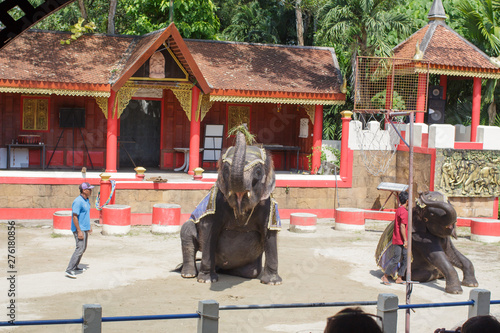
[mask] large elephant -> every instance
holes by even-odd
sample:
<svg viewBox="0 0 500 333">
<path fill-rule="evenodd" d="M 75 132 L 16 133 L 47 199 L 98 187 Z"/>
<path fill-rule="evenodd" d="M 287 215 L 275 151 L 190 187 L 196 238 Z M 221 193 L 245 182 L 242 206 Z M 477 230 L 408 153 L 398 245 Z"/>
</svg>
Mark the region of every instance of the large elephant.
<svg viewBox="0 0 500 333">
<path fill-rule="evenodd" d="M 275 176 L 273 163 L 270 154 L 264 149 L 257 146 L 247 145 L 243 133 L 237 132 L 235 146 L 228 149 L 219 161 L 218 178 L 215 185 L 194 211 L 190 218 L 181 228 L 181 236 L 183 259 L 181 274 L 184 278 L 197 278 L 198 282 L 206 283 L 218 281 L 218 272 L 249 278 L 256 278 L 260 275 L 261 282 L 267 284 L 281 284 L 282 280 L 278 273 L 277 236 L 280 226 L 277 204 L 271 195 L 275 187 Z M 202 254 L 199 273 L 196 266 L 196 254 L 199 250 Z M 262 257 L 265 252 L 265 264 L 262 270 Z"/>
<path fill-rule="evenodd" d="M 450 235 L 456 238 L 456 211 L 441 192 L 425 192 L 420 194 L 412 216 L 413 225 L 412 242 L 412 253 L 413 259 L 411 267 L 411 277 L 413 281 L 425 282 L 444 277 L 446 281 L 445 291 L 454 294 L 462 294 L 461 285 L 472 287 L 479 286 L 475 277 L 473 264 L 453 246 Z M 453 266 L 460 268 L 463 272 L 463 279 L 461 283 L 457 273 Z"/>
</svg>

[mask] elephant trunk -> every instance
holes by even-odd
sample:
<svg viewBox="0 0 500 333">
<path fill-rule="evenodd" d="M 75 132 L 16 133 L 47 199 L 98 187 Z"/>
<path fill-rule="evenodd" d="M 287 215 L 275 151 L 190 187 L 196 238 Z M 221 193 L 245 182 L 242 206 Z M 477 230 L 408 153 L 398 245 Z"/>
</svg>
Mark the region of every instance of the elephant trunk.
<svg viewBox="0 0 500 333">
<path fill-rule="evenodd" d="M 446 200 L 436 200 L 433 197 L 427 198 L 424 192 L 420 197 L 421 202 L 426 205 L 426 209 L 431 212 L 437 216 L 442 216 L 442 218 L 438 218 L 436 222 L 442 226 L 451 230 L 451 236 L 456 237 L 455 224 L 457 220 L 457 215 L 456 211 L 452 205 Z"/>
<path fill-rule="evenodd" d="M 235 150 L 231 167 L 230 178 L 230 184 L 229 188 L 237 195 L 239 204 L 241 204 L 241 200 L 244 194 L 248 190 L 245 188 L 244 177 L 244 171 L 246 155 L 246 143 L 244 133 L 238 132 L 236 136 Z"/>
</svg>

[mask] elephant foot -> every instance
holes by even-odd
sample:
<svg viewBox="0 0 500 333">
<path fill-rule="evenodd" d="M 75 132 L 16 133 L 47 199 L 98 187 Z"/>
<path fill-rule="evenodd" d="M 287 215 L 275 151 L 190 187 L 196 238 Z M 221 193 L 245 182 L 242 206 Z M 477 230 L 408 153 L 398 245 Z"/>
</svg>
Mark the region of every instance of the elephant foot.
<svg viewBox="0 0 500 333">
<path fill-rule="evenodd" d="M 277 273 L 275 274 L 267 274 L 265 272 L 261 278 L 261 283 L 271 285 L 281 285 L 282 283 L 282 279 Z"/>
<path fill-rule="evenodd" d="M 447 285 L 445 289 L 446 294 L 447 293 L 454 294 L 462 294 L 463 292 L 462 288 L 459 286 L 449 286 Z"/>
<path fill-rule="evenodd" d="M 462 284 L 463 286 L 472 287 L 478 287 L 479 284 L 478 284 L 477 280 L 473 277 L 471 278 L 464 278 L 463 282 L 462 280 Z"/>
<path fill-rule="evenodd" d="M 213 283 L 218 281 L 218 275 L 215 273 L 204 273 L 200 272 L 198 275 L 197 280 L 199 283 Z"/>
<path fill-rule="evenodd" d="M 195 267 L 187 267 L 185 264 L 182 268 L 181 272 L 181 276 L 184 278 L 193 278 L 197 276 L 197 271 Z"/>
</svg>

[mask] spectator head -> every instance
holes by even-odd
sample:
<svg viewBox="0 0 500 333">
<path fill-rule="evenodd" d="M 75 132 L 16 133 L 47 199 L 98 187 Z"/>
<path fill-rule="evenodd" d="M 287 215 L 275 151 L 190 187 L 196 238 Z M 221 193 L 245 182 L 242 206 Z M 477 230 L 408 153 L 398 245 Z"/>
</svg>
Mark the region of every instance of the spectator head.
<svg viewBox="0 0 500 333">
<path fill-rule="evenodd" d="M 354 333 L 382 333 L 382 330 L 374 318 L 381 318 L 364 312 L 361 308 L 345 308 L 333 316 L 328 318 L 326 327 L 324 331 L 326 333 L 341 333 L 345 332 Z"/>
<path fill-rule="evenodd" d="M 404 191 L 400 192 L 398 196 L 400 204 L 403 205 L 408 201 L 409 196 L 407 191 Z"/>
<path fill-rule="evenodd" d="M 495 317 L 488 315 L 483 316 L 478 316 L 469 318 L 462 326 L 461 331 L 463 333 L 487 333 L 500 332 L 500 323 Z"/>
</svg>

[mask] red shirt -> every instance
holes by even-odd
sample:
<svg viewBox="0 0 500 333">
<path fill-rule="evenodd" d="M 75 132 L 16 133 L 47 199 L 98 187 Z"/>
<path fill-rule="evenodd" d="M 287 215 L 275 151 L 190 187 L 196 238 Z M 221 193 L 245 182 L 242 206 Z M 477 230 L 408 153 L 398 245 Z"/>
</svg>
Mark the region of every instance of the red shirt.
<svg viewBox="0 0 500 333">
<path fill-rule="evenodd" d="M 396 210 L 395 215 L 396 217 L 394 227 L 392 242 L 392 244 L 399 245 L 403 245 L 404 241 L 401 234 L 401 224 L 405 224 L 406 235 L 408 238 L 408 213 L 407 209 L 403 206 L 401 206 Z"/>
</svg>

